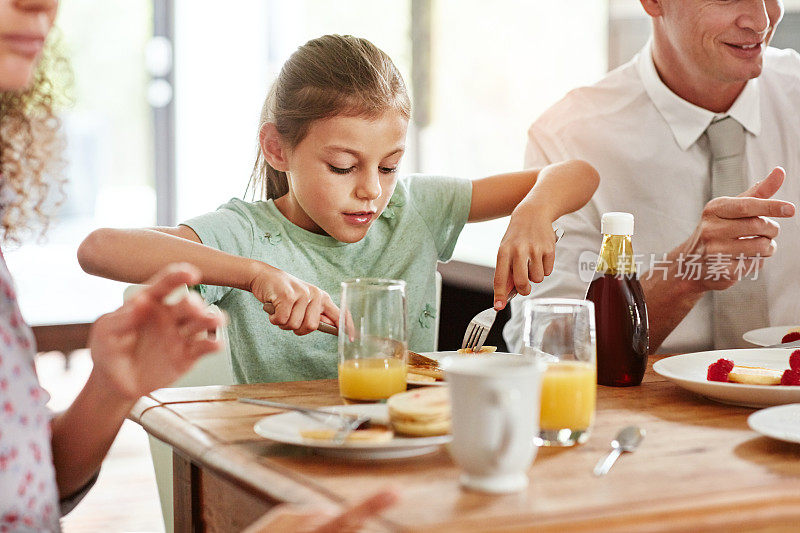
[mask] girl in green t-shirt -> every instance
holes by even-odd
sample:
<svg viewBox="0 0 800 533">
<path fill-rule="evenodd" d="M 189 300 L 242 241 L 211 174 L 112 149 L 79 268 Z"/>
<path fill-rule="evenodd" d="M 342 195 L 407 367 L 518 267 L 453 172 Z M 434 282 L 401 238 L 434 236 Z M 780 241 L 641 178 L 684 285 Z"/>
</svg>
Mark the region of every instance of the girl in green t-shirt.
<svg viewBox="0 0 800 533">
<path fill-rule="evenodd" d="M 531 282 L 540 282 L 553 269 L 555 246 L 552 224 L 558 217 L 582 207 L 590 198 L 600 181 L 597 172 L 586 162 L 574 161 L 474 180 L 446 181 L 430 178 L 398 183 L 397 170 L 404 153 L 411 106 L 403 79 L 389 57 L 366 39 L 328 34 L 304 44 L 287 60 L 264 102 L 259 126 L 257 155 L 250 186 L 266 200 L 227 210 L 224 218 L 245 237 L 229 237 L 230 246 L 221 246 L 229 230 L 198 230 L 203 224 L 133 230 L 99 229 L 90 234 L 79 249 L 79 261 L 86 272 L 138 284 L 169 263 L 180 261 L 192 263 L 202 271 L 202 284 L 237 289 L 249 299 L 229 304 L 261 307 L 268 302 L 275 308 L 268 320 L 280 328 L 301 336 L 316 330 L 321 320 L 338 325 L 339 311 L 330 294 L 339 286 L 329 282 L 367 274 L 404 278 L 406 270 L 427 270 L 432 281 L 437 260 L 447 260 L 464 222 L 482 221 L 512 215 L 498 253 L 494 287 L 494 307 L 502 309 L 512 288 L 524 295 L 531 293 Z M 402 267 L 389 269 L 383 246 L 403 230 L 409 234 L 408 243 L 421 233 L 433 243 L 430 254 L 422 241 L 406 252 L 399 246 L 384 249 L 404 257 L 388 258 Z M 236 375 L 240 381 L 319 377 L 316 372 L 272 376 Z M 338 260 L 344 246 L 357 245 L 359 262 Z M 253 324 L 237 324 L 237 314 L 230 309 L 232 337 Z M 272 224 L 285 227 L 283 244 L 270 229 Z M 283 245 L 296 247 L 279 260 L 278 248 Z M 259 341 L 249 348 L 257 352 L 270 348 Z M 308 344 L 297 342 L 292 351 L 303 352 Z M 260 222 L 258 213 L 271 211 L 273 216 Z M 412 316 L 411 329 L 426 326 Z M 302 264 L 306 252 L 319 255 Z M 270 343 L 269 331 L 257 333 Z M 335 354 L 329 369 L 335 377 Z M 419 224 L 420 231 L 409 229 L 408 224 Z M 411 349 L 421 350 L 428 347 L 410 344 Z M 215 294 L 218 301 L 226 296 L 224 292 Z M 376 266 L 392 272 L 375 272 Z M 408 216 L 395 216 L 402 209 Z M 324 281 L 318 274 L 327 271 Z"/>
</svg>

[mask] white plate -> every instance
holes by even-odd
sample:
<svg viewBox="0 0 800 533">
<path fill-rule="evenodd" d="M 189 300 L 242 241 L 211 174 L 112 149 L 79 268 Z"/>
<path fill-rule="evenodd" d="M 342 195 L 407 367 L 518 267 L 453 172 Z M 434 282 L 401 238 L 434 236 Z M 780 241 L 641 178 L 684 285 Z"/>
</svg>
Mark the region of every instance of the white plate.
<svg viewBox="0 0 800 533">
<path fill-rule="evenodd" d="M 378 443 L 360 442 L 347 442 L 339 444 L 323 440 L 305 439 L 300 435 L 300 430 L 334 428 L 334 422 L 338 417 L 331 414 L 331 423 L 317 422 L 307 416 L 297 412 L 287 412 L 266 417 L 256 423 L 254 429 L 257 434 L 268 439 L 283 443 L 312 448 L 316 451 L 330 455 L 358 459 L 380 459 L 410 457 L 435 452 L 440 445 L 448 443 L 452 439 L 451 435 L 431 437 L 403 437 L 395 436 L 391 441 Z M 368 416 L 377 423 L 389 425 L 388 407 L 384 404 L 363 404 L 361 405 L 342 405 L 323 408 L 335 412 Z"/>
<path fill-rule="evenodd" d="M 420 352 L 420 354 L 435 360 L 439 361 L 448 356 L 454 355 L 459 356 L 465 354 L 460 354 L 456 351 L 438 351 L 436 352 Z M 424 381 L 407 380 L 407 383 L 411 385 L 424 386 L 445 386 L 447 382 L 443 381 L 430 382 Z M 498 355 L 507 353 L 504 352 L 491 352 Z"/>
<path fill-rule="evenodd" d="M 800 326 L 775 326 L 751 330 L 743 334 L 743 339 L 752 344 L 759 346 L 768 346 L 780 343 L 783 337 L 791 330 Z"/>
<path fill-rule="evenodd" d="M 684 388 L 718 402 L 749 407 L 763 407 L 800 402 L 800 386 L 779 386 L 753 385 L 707 381 L 707 366 L 721 358 L 729 359 L 737 365 L 757 366 L 782 370 L 789 368 L 789 359 L 792 349 L 760 349 L 719 350 L 693 353 L 668 357 L 656 362 L 653 367 L 656 372 Z"/>
<path fill-rule="evenodd" d="M 748 425 L 755 431 L 763 435 L 776 439 L 794 443 L 800 443 L 800 404 L 789 404 L 763 409 L 752 414 L 748 418 Z"/>
</svg>

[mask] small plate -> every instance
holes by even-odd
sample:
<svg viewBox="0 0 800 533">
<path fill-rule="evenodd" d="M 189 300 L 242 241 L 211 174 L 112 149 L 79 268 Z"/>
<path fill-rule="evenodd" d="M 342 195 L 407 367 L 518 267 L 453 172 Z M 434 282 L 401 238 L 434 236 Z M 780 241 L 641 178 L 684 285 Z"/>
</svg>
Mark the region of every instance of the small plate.
<svg viewBox="0 0 800 533">
<path fill-rule="evenodd" d="M 337 444 L 331 441 L 306 439 L 301 436 L 300 431 L 312 429 L 331 429 L 335 425 L 315 421 L 301 413 L 287 412 L 262 418 L 254 426 L 255 432 L 261 436 L 274 441 L 311 448 L 320 453 L 328 455 L 357 459 L 385 459 L 410 457 L 435 452 L 438 447 L 451 441 L 452 435 L 429 437 L 406 437 L 394 436 L 391 441 L 377 443 L 361 442 L 348 442 Z M 366 415 L 379 424 L 389 424 L 388 407 L 384 404 L 362 404 L 360 405 L 341 405 L 322 408 L 335 413 L 344 413 L 354 415 Z M 331 415 L 332 421 L 339 418 L 335 415 Z"/>
<path fill-rule="evenodd" d="M 760 410 L 750 415 L 747 421 L 751 429 L 765 436 L 788 442 L 796 443 L 800 443 L 800 404 L 788 404 Z"/>
<path fill-rule="evenodd" d="M 743 334 L 743 339 L 752 344 L 759 346 L 770 346 L 776 344 L 781 343 L 783 337 L 792 329 L 794 329 L 800 326 L 794 325 L 796 326 L 778 326 L 768 327 L 751 330 Z"/>
<path fill-rule="evenodd" d="M 789 356 L 793 350 L 777 348 L 769 349 L 759 349 L 739 349 L 699 352 L 667 357 L 656 362 L 653 366 L 654 371 L 684 388 L 718 402 L 741 406 L 759 408 L 800 402 L 800 386 L 780 386 L 754 385 L 707 381 L 707 369 L 710 364 L 721 358 L 732 360 L 736 365 L 757 366 L 782 370 L 789 368 Z"/>
</svg>

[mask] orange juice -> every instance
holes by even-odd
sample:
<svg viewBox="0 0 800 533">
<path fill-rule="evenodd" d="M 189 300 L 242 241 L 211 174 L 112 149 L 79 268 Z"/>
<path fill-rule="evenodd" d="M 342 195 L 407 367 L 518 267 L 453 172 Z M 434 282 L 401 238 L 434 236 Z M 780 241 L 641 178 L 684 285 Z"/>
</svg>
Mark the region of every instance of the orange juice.
<svg viewBox="0 0 800 533">
<path fill-rule="evenodd" d="M 596 370 L 593 364 L 581 362 L 561 362 L 548 364 L 543 377 L 541 403 L 540 426 L 542 430 L 558 430 L 568 428 L 574 430 L 584 430 L 589 428 L 593 419 L 595 408 L 596 386 Z"/>
<path fill-rule="evenodd" d="M 347 360 L 339 364 L 338 375 L 341 396 L 346 399 L 362 401 L 372 401 L 385 399 L 394 394 L 406 390 L 406 376 L 407 366 L 402 359 L 391 358 L 360 358 Z"/>
</svg>

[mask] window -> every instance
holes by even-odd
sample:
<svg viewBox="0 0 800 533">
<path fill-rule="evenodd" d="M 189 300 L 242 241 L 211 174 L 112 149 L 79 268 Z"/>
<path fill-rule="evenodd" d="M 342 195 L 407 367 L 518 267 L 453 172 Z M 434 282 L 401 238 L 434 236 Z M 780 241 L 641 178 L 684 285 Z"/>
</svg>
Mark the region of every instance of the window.
<svg viewBox="0 0 800 533">
<path fill-rule="evenodd" d="M 422 133 L 420 171 L 475 178 L 522 169 L 528 128 L 535 118 L 572 88 L 595 82 L 606 72 L 607 4 L 596 0 L 570 0 L 559 2 L 535 2 L 516 0 L 489 3 L 476 0 L 441 0 L 434 3 L 432 85 L 432 119 L 429 127 Z M 454 259 L 494 267 L 497 249 L 508 222 L 503 219 L 467 226 L 459 239 L 454 255 Z"/>
<path fill-rule="evenodd" d="M 121 289 L 116 283 L 83 274 L 77 262 L 76 251 L 82 239 L 93 229 L 100 226 L 141 226 L 155 224 L 156 197 L 154 191 L 151 111 L 145 97 L 148 81 L 144 66 L 144 49 L 152 34 L 153 11 L 151 2 L 71 0 L 62 4 L 56 21 L 74 73 L 74 105 L 62 113 L 63 129 L 67 139 L 68 183 L 66 190 L 66 200 L 54 217 L 45 240 L 25 243 L 18 249 L 5 249 L 7 262 L 18 286 L 20 305 L 25 318 L 34 325 L 92 321 L 100 314 L 118 307 L 121 302 Z"/>
<path fill-rule="evenodd" d="M 607 4 L 593 0 L 570 0 L 563 2 L 537 2 L 510 0 L 488 3 L 477 0 L 357 0 L 335 3 L 322 0 L 239 2 L 236 10 L 220 10 L 214 3 L 183 1 L 176 2 L 176 81 L 177 197 L 179 221 L 212 210 L 233 196 L 243 196 L 255 155 L 258 118 L 266 92 L 285 59 L 303 42 L 326 33 L 352 34 L 368 38 L 390 55 L 402 73 L 411 92 L 416 124 L 411 125 L 402 171 L 446 174 L 473 178 L 521 168 L 528 127 L 535 117 L 571 88 L 597 80 L 606 70 Z M 492 265 L 506 220 L 468 226 L 457 248 L 455 258 Z M 208 38 L 209 31 L 220 32 L 223 37 Z"/>
<path fill-rule="evenodd" d="M 351 34 L 366 37 L 390 54 L 408 80 L 409 64 L 409 2 L 395 0 L 331 2 L 324 0 L 267 1 L 244 1 L 231 4 L 234 8 L 220 9 L 218 3 L 180 0 L 176 2 L 175 53 L 177 221 L 213 210 L 232 197 L 242 197 L 248 182 L 255 157 L 259 114 L 268 89 L 283 63 L 296 48 L 310 39 L 328 33 Z"/>
</svg>

